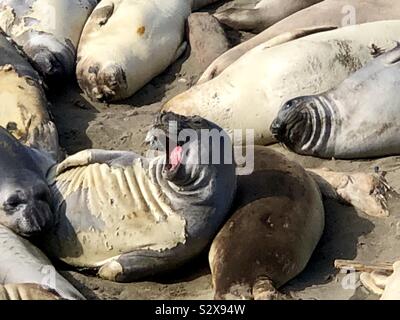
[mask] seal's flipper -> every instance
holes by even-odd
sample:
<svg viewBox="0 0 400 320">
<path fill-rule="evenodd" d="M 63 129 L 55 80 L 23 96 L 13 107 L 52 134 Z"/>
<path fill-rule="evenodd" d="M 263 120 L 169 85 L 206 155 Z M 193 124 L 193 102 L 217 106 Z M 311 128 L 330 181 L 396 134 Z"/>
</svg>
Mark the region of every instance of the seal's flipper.
<svg viewBox="0 0 400 320">
<path fill-rule="evenodd" d="M 51 289 L 37 284 L 7 284 L 5 285 L 0 285 L 0 300 L 65 300 L 61 296 Z"/>
<path fill-rule="evenodd" d="M 27 138 L 27 145 L 49 154 L 50 157 L 56 161 L 60 161 L 64 158 L 64 154 L 62 152 L 60 148 L 59 141 L 58 132 L 55 125 L 52 121 L 48 121 L 47 123 L 43 123 L 34 128 Z"/>
<path fill-rule="evenodd" d="M 332 26 L 326 25 L 328 26 L 321 26 L 305 28 L 297 29 L 293 31 L 283 33 L 271 39 L 264 43 L 264 47 L 263 48 L 264 50 L 276 46 L 301 38 L 311 35 L 316 33 L 329 31 L 334 30 L 339 28 L 336 26 Z"/>
<path fill-rule="evenodd" d="M 400 60 L 400 43 L 396 41 L 396 46 L 392 49 L 382 54 L 382 58 L 385 64 L 389 64 L 387 65 L 398 63 Z"/>
<path fill-rule="evenodd" d="M 178 268 L 181 264 L 176 262 L 178 254 L 177 254 L 175 249 L 160 252 L 151 250 L 140 250 L 124 254 L 109 261 L 101 267 L 98 274 L 102 279 L 117 282 L 129 282 L 148 277 Z"/>
<path fill-rule="evenodd" d="M 174 60 L 175 61 L 185 52 L 188 46 L 188 44 L 185 40 L 178 48 L 175 55 Z"/>
<path fill-rule="evenodd" d="M 373 293 L 377 295 L 382 295 L 384 291 L 386 285 L 389 277 L 390 276 L 375 272 L 370 273 L 362 272 L 360 276 L 360 280 L 364 287 Z"/>
<path fill-rule="evenodd" d="M 92 23 L 100 27 L 105 25 L 113 14 L 114 12 L 114 4 L 112 1 L 110 4 L 106 5 L 94 10 L 90 17 L 90 23 Z"/>
<path fill-rule="evenodd" d="M 140 157 L 136 153 L 125 151 L 111 151 L 96 149 L 89 149 L 77 153 L 73 155 L 68 157 L 62 162 L 57 166 L 55 174 L 58 175 L 72 168 L 77 167 L 84 166 L 96 163 L 123 166 L 132 164 L 132 161 Z"/>
<path fill-rule="evenodd" d="M 388 201 L 389 197 L 397 194 L 385 179 L 384 174 L 349 173 L 336 172 L 325 169 L 309 169 L 308 171 L 317 175 L 331 185 L 342 201 L 353 206 L 368 215 L 376 217 L 385 217 L 389 216 Z M 324 192 L 326 189 L 322 187 L 321 191 Z M 324 195 L 329 197 L 329 192 Z M 318 178 L 317 183 L 321 184 Z M 334 197 L 332 198 L 338 200 L 338 198 Z"/>
<path fill-rule="evenodd" d="M 253 294 L 254 300 L 283 300 L 283 296 L 275 287 L 272 282 L 272 281 L 267 278 L 259 278 L 253 287 Z"/>
</svg>

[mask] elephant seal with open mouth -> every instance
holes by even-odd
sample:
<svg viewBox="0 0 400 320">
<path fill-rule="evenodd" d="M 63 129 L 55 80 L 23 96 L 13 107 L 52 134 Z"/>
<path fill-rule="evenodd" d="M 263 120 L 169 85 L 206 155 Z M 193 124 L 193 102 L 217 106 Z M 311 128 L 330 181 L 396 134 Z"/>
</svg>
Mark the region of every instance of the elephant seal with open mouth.
<svg viewBox="0 0 400 320">
<path fill-rule="evenodd" d="M 132 152 L 119 151 L 85 150 L 67 158 L 50 172 L 48 180 L 55 197 L 55 212 L 59 219 L 58 225 L 46 235 L 41 243 L 48 254 L 76 267 L 100 268 L 99 275 L 103 278 L 120 282 L 130 281 L 174 269 L 200 253 L 209 243 L 227 216 L 236 190 L 236 172 L 232 157 L 232 145 L 229 137 L 221 128 L 199 117 L 184 117 L 169 113 L 161 113 L 146 137 L 150 145 L 164 151 L 161 155 L 148 158 L 141 157 Z M 217 135 L 211 138 L 203 132 Z M 170 129 L 169 124 L 175 124 L 175 129 Z M 217 162 L 213 156 L 221 157 Z"/>
</svg>

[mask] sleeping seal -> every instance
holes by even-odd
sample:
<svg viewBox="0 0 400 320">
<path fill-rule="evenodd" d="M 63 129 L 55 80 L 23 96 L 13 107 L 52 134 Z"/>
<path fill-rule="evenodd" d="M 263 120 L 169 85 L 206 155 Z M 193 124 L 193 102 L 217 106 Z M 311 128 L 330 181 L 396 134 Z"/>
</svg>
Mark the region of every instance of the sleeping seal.
<svg viewBox="0 0 400 320">
<path fill-rule="evenodd" d="M 387 205 L 387 198 L 391 189 L 383 177 L 376 174 L 335 172 L 324 169 L 305 170 L 297 163 L 289 160 L 281 154 L 266 147 L 254 146 L 254 172 L 246 176 L 239 176 L 237 193 L 233 205 L 233 214 L 213 241 L 209 255 L 209 259 L 216 299 L 283 299 L 287 298 L 279 293 L 277 289 L 296 276 L 304 269 L 320 238 L 324 227 L 324 211 L 322 200 L 331 199 L 347 204 L 369 215 L 382 217 L 388 214 Z M 237 147 L 235 151 L 242 153 L 242 147 Z"/>
<path fill-rule="evenodd" d="M 20 143 L 3 128 L 0 128 L 0 223 L 17 233 L 26 237 L 38 234 L 47 230 L 53 226 L 57 219 L 51 211 L 52 197 L 45 177 L 48 168 L 55 163 L 49 157 L 34 149 L 24 146 Z"/>
<path fill-rule="evenodd" d="M 84 28 L 78 50 L 77 78 L 81 88 L 92 100 L 103 101 L 112 101 L 127 98 L 131 96 L 156 76 L 162 72 L 184 52 L 186 44 L 183 40 L 185 22 L 193 9 L 216 1 L 160 0 L 138 0 L 134 1 L 102 0 L 89 18 Z M 126 37 L 126 29 L 133 30 L 131 36 Z"/>
<path fill-rule="evenodd" d="M 271 130 L 275 137 L 293 151 L 300 154 L 328 158 L 347 159 L 381 157 L 400 154 L 400 94 L 398 87 L 400 80 L 400 43 L 396 48 L 381 55 L 345 80 L 336 88 L 319 95 L 306 96 L 295 98 L 284 103 L 277 117 L 271 126 Z"/>
<path fill-rule="evenodd" d="M 299 164 L 288 160 L 280 154 L 264 147 L 255 147 L 255 158 L 254 171 L 250 176 L 239 176 L 237 193 L 234 203 L 234 214 L 225 224 L 212 243 L 209 258 L 212 275 L 212 280 L 216 299 L 276 299 L 280 297 L 277 289 L 298 275 L 306 266 L 323 232 L 325 217 L 321 194 L 317 184 Z"/>
<path fill-rule="evenodd" d="M 324 25 L 343 27 L 353 24 L 360 24 L 370 22 L 385 20 L 392 20 L 399 19 L 400 15 L 400 2 L 397 0 L 326 0 L 293 14 L 286 18 L 276 23 L 258 35 L 243 43 L 234 47 L 216 59 L 207 69 L 201 77 L 198 83 L 202 83 L 216 77 L 243 55 L 250 50 L 263 43 L 283 33 L 290 32 L 297 29 L 314 27 Z M 283 40 L 288 42 L 291 38 Z M 296 3 L 302 1 L 292 1 Z"/>
<path fill-rule="evenodd" d="M 232 145 L 229 137 L 222 129 L 199 117 L 186 118 L 170 113 L 164 113 L 157 116 L 154 126 L 147 135 L 147 142 L 167 152 L 157 156 L 145 159 L 132 152 L 93 150 L 86 150 L 67 158 L 50 172 L 48 180 L 55 198 L 55 211 L 60 220 L 56 228 L 47 234 L 41 243 L 48 254 L 76 267 L 99 268 L 99 275 L 103 278 L 114 281 L 131 281 L 175 268 L 200 253 L 212 239 L 227 215 L 236 189 L 236 178 L 234 161 L 214 161 L 214 154 L 228 155 L 232 158 Z M 209 144 L 209 137 L 202 134 L 208 130 L 219 136 Z M 175 129 L 169 130 L 168 126 L 175 123 Z"/>
<path fill-rule="evenodd" d="M 97 3 L 97 0 L 27 0 L 23 1 L 19 0 L 0 0 L 0 28 L 10 36 L 23 50 L 31 60 L 34 66 L 45 78 L 48 84 L 52 84 L 53 80 L 60 80 L 74 73 L 76 50 L 80 35 L 87 18 Z"/>
<path fill-rule="evenodd" d="M 323 0 L 262 0 L 250 7 L 232 7 L 216 13 L 214 16 L 222 23 L 232 28 L 239 30 L 250 31 L 258 33 L 264 30 L 274 24 L 296 12 L 322 1 Z"/>
<path fill-rule="evenodd" d="M 50 119 L 47 109 L 48 103 L 42 88 L 41 78 L 24 58 L 13 44 L 4 35 L 0 33 L 0 100 L 2 104 L 0 108 L 0 126 L 5 128 L 11 133 L 22 143 L 46 152 L 55 159 L 61 157 L 57 130 L 54 124 Z"/>
<path fill-rule="evenodd" d="M 163 110 L 185 115 L 198 115 L 207 119 L 230 131 L 237 129 L 254 129 L 255 144 L 267 144 L 275 141 L 270 131 L 270 127 L 284 102 L 296 96 L 316 94 L 333 88 L 357 70 L 373 59 L 370 46 L 385 48 L 393 47 L 393 39 L 400 39 L 400 20 L 384 21 L 352 26 L 331 31 L 318 33 L 279 45 L 271 48 L 265 43 L 253 49 L 233 64 L 215 79 L 195 86 L 166 103 Z M 287 37 L 287 35 L 282 35 L 277 38 Z"/>
<path fill-rule="evenodd" d="M 84 297 L 65 279 L 59 274 L 55 270 L 51 263 L 42 252 L 28 241 L 20 237 L 4 226 L 0 225 L 0 300 L 7 298 L 10 299 L 27 299 L 32 300 L 49 299 L 58 299 L 61 297 L 65 299 L 84 299 Z"/>
</svg>

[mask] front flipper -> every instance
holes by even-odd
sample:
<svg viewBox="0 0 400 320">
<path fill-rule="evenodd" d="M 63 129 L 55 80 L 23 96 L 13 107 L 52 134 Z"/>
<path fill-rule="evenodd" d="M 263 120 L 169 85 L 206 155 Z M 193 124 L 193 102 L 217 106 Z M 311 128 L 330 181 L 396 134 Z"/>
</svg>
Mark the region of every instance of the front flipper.
<svg viewBox="0 0 400 320">
<path fill-rule="evenodd" d="M 56 166 L 56 176 L 72 168 L 82 166 L 86 166 L 92 164 L 97 163 L 104 164 L 102 163 L 108 164 L 112 166 L 122 166 L 122 167 L 131 165 L 134 160 L 141 157 L 135 153 L 126 151 L 112 151 L 96 149 L 89 149 L 77 153 L 73 155 L 68 157 L 62 162 Z"/>
<path fill-rule="evenodd" d="M 109 261 L 100 268 L 99 272 L 99 276 L 103 279 L 116 282 L 131 282 L 148 277 L 160 274 L 177 268 L 182 265 L 183 261 L 182 256 L 179 254 L 180 248 L 178 247 L 174 249 L 161 252 L 149 250 L 140 250 L 125 254 L 124 254 Z"/>
<path fill-rule="evenodd" d="M 54 290 L 48 288 L 37 284 L 7 284 L 5 285 L 0 285 L 0 300 L 63 300 L 61 296 L 57 294 Z"/>
<path fill-rule="evenodd" d="M 48 123 L 43 123 L 34 128 L 29 134 L 27 138 L 27 145 L 31 147 L 35 148 L 41 151 L 48 153 L 50 157 L 56 161 L 61 161 L 64 155 L 61 151 L 59 143 L 58 133 L 55 124 L 51 121 L 46 122 Z"/>
</svg>

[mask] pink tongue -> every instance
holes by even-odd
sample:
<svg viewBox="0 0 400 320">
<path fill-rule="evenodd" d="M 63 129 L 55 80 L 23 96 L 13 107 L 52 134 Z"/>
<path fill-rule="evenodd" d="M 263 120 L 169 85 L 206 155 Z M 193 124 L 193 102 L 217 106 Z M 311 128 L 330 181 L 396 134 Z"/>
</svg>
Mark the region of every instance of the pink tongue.
<svg viewBox="0 0 400 320">
<path fill-rule="evenodd" d="M 170 155 L 170 158 L 171 170 L 177 169 L 175 168 L 179 166 L 180 162 L 181 164 L 183 148 L 180 146 L 176 146 L 172 151 Z"/>
</svg>

